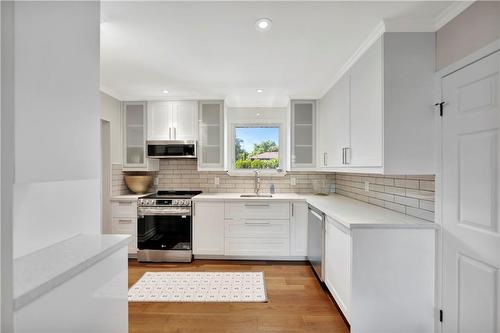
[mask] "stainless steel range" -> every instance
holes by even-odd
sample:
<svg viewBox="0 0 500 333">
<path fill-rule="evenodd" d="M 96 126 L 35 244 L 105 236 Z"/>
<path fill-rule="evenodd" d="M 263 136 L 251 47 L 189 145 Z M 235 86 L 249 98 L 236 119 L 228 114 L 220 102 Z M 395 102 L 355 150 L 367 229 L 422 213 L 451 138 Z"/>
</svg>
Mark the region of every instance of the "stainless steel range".
<svg viewBox="0 0 500 333">
<path fill-rule="evenodd" d="M 138 261 L 161 262 L 190 262 L 192 259 L 192 205 L 191 198 L 196 195 L 201 193 L 201 191 L 158 191 L 157 193 L 138 199 L 138 228 L 137 232 L 138 250 L 137 256 Z"/>
</svg>

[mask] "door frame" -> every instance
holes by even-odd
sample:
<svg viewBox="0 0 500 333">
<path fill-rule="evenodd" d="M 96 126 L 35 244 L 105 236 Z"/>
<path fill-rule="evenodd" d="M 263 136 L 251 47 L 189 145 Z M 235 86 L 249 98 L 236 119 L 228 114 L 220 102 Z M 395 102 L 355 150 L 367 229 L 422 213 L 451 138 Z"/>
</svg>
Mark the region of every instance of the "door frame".
<svg viewBox="0 0 500 333">
<path fill-rule="evenodd" d="M 436 284 L 435 288 L 436 292 L 435 301 L 436 306 L 435 313 L 435 331 L 441 333 L 443 330 L 442 324 L 439 319 L 439 312 L 443 305 L 443 296 L 442 292 L 444 283 L 443 276 L 443 253 L 444 247 L 442 227 L 443 227 L 442 210 L 443 201 L 442 200 L 442 177 L 443 173 L 442 152 L 442 134 L 443 136 L 442 119 L 437 111 L 435 114 L 435 140 L 436 144 L 435 155 L 435 223 L 440 226 L 436 239 Z M 496 52 L 500 51 L 500 38 L 463 58 L 441 69 L 435 73 L 435 80 L 434 84 L 435 90 L 435 101 L 442 101 L 442 79 L 453 73 L 478 61 Z"/>
</svg>

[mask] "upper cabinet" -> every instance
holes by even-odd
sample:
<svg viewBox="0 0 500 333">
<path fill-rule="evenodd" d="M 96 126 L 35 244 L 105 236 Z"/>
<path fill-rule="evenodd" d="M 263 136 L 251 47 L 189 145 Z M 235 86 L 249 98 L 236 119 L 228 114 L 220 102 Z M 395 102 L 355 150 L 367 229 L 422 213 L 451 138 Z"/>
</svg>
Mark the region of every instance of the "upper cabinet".
<svg viewBox="0 0 500 333">
<path fill-rule="evenodd" d="M 170 101 L 166 102 L 148 102 L 148 124 L 147 139 L 152 141 L 157 140 L 197 140 L 198 132 L 198 109 L 196 101 L 177 101 L 173 102 Z"/>
<path fill-rule="evenodd" d="M 222 101 L 200 101 L 199 106 L 199 130 L 198 153 L 198 170 L 209 170 L 213 171 L 218 170 L 224 170 L 224 105 Z"/>
<path fill-rule="evenodd" d="M 124 149 L 123 162 L 123 171 L 157 171 L 159 168 L 159 161 L 157 160 L 146 158 L 146 125 L 147 121 L 146 106 L 146 102 L 123 102 L 123 145 Z"/>
<path fill-rule="evenodd" d="M 433 33 L 423 33 L 391 32 L 383 35 L 358 59 L 346 73 L 319 102 L 318 119 L 318 167 L 333 171 L 393 174 L 433 174 L 434 140 L 433 130 L 435 118 L 433 84 L 435 65 L 435 37 Z"/>
<path fill-rule="evenodd" d="M 292 142 L 291 149 L 291 164 L 292 170 L 315 167 L 315 137 L 316 109 L 316 101 L 291 101 L 291 138 Z"/>
</svg>

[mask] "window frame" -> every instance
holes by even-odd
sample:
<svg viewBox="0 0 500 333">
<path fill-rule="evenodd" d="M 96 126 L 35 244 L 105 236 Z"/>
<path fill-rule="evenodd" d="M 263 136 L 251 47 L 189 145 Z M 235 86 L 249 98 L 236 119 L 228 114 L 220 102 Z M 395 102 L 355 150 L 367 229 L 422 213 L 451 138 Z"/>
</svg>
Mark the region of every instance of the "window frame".
<svg viewBox="0 0 500 333">
<path fill-rule="evenodd" d="M 278 128 L 279 132 L 279 168 L 275 169 L 258 169 L 262 175 L 281 176 L 286 176 L 286 135 L 284 131 L 284 124 L 275 122 L 267 123 L 249 123 L 245 122 L 243 123 L 233 123 L 230 125 L 229 138 L 229 156 L 228 163 L 229 161 L 228 174 L 232 176 L 248 176 L 254 173 L 255 169 L 250 168 L 248 169 L 239 169 L 235 168 L 236 156 L 235 150 L 236 128 Z"/>
</svg>

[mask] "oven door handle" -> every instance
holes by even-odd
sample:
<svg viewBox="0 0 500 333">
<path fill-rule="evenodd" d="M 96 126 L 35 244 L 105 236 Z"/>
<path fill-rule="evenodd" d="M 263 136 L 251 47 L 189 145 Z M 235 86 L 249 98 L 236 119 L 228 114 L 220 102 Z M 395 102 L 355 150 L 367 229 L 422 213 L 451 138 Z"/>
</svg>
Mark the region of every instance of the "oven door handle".
<svg viewBox="0 0 500 333">
<path fill-rule="evenodd" d="M 145 216 L 180 216 L 184 218 L 184 217 L 191 216 L 191 210 L 189 209 L 173 211 L 165 210 L 152 209 L 148 208 L 149 209 L 144 209 L 138 208 L 138 217 L 141 218 Z"/>
</svg>

